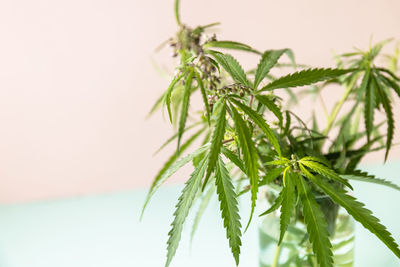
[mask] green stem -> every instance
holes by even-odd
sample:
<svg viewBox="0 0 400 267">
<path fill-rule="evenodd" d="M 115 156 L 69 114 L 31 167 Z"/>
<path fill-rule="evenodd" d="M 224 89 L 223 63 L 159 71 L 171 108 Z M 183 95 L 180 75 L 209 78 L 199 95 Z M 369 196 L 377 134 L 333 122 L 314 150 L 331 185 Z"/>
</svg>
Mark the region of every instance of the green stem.
<svg viewBox="0 0 400 267">
<path fill-rule="evenodd" d="M 180 0 L 175 0 L 175 10 L 174 10 L 176 22 L 177 22 L 178 26 L 181 26 L 181 24 L 179 12 L 179 8 Z"/>
<path fill-rule="evenodd" d="M 279 261 L 281 250 L 281 249 L 280 245 L 277 245 L 277 248 L 276 248 L 274 257 L 271 267 L 278 267 L 279 265 Z"/>
<path fill-rule="evenodd" d="M 355 83 L 357 80 L 357 78 L 354 78 L 348 85 L 345 92 L 340 100 L 335 106 L 331 114 L 328 119 L 327 126 L 323 132 L 323 135 L 328 135 L 328 134 L 332 128 L 337 116 L 343 105 L 347 99 L 351 92 Z"/>
<path fill-rule="evenodd" d="M 321 105 L 323 109 L 324 114 L 326 119 L 330 118 L 329 117 L 326 105 L 324 100 L 320 92 L 318 92 L 318 97 L 321 103 Z"/>
</svg>

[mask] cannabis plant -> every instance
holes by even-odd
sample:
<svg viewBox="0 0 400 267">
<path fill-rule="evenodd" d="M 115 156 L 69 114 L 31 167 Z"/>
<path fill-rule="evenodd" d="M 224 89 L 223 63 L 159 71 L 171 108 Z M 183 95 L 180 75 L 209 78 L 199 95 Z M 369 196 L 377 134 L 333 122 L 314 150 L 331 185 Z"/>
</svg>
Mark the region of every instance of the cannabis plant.
<svg viewBox="0 0 400 267">
<path fill-rule="evenodd" d="M 178 61 L 178 65 L 168 88 L 156 102 L 150 113 L 165 106 L 170 120 L 177 130 L 176 134 L 167 140 L 163 147 L 176 140 L 177 145 L 176 152 L 170 157 L 154 179 L 144 206 L 159 187 L 185 164 L 192 162 L 194 170 L 186 182 L 178 201 L 167 243 L 167 267 L 176 253 L 185 219 L 196 200 L 202 200 L 199 216 L 213 193 L 218 196 L 223 224 L 232 254 L 238 265 L 242 234 L 252 221 L 259 194 L 273 187 L 279 193 L 269 198 L 271 205 L 261 216 L 280 209 L 280 244 L 291 224 L 302 221 L 306 226 L 307 232 L 304 237 L 310 242 L 313 254 L 319 266 L 326 267 L 334 266 L 332 247 L 330 237 L 336 221 L 338 207 L 344 208 L 352 217 L 380 239 L 399 259 L 400 249 L 391 235 L 378 219 L 353 196 L 351 180 L 364 181 L 388 186 L 400 190 L 398 186 L 357 169 L 360 160 L 368 153 L 379 150 L 385 150 L 385 161 L 393 144 L 394 126 L 392 99 L 400 96 L 399 78 L 396 74 L 398 50 L 389 58 L 389 67 L 378 66 L 376 62 L 381 55 L 381 49 L 388 41 L 381 42 L 364 51 L 360 50 L 336 56 L 338 68 L 310 68 L 305 65 L 296 65 L 291 49 L 272 49 L 261 52 L 245 44 L 233 41 L 218 40 L 214 35 L 210 36 L 206 33 L 214 24 L 192 28 L 182 23 L 179 16 L 179 1 L 175 1 L 175 10 L 178 32 L 169 42 Z M 326 112 L 326 126 L 320 127 L 314 115 L 308 123 L 289 108 L 301 93 L 318 95 L 328 85 L 332 88 L 344 87 L 343 93 L 331 112 Z M 259 64 L 247 72 L 227 50 L 239 50 L 259 56 Z M 250 194 L 251 213 L 244 229 L 239 215 L 238 198 L 245 193 Z M 204 109 L 199 112 L 191 112 L 190 105 L 192 97 L 201 97 Z M 380 123 L 374 117 L 377 112 L 385 114 L 386 119 Z M 201 144 L 191 154 L 185 152 L 194 144 Z M 278 95 L 279 90 L 292 96 L 288 100 Z"/>
</svg>

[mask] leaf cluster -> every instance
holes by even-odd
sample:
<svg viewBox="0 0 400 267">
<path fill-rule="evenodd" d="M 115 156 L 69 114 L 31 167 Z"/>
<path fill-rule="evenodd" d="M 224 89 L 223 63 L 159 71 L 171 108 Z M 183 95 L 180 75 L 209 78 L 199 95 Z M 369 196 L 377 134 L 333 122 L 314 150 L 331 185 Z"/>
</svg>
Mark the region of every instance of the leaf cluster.
<svg viewBox="0 0 400 267">
<path fill-rule="evenodd" d="M 325 267 L 334 266 L 330 236 L 336 217 L 326 217 L 324 204 L 317 201 L 318 196 L 326 196 L 334 205 L 343 207 L 351 216 L 382 241 L 400 259 L 400 249 L 391 235 L 375 216 L 349 193 L 353 189 L 350 180 L 356 180 L 383 185 L 399 190 L 397 185 L 356 169 L 364 155 L 380 149 L 386 149 L 385 161 L 393 144 L 394 122 L 392 107 L 392 91 L 396 97 L 400 97 L 399 79 L 396 70 L 377 66 L 375 62 L 386 42 L 379 43 L 365 52 L 361 51 L 337 56 L 338 68 L 305 68 L 295 63 L 293 53 L 290 49 L 273 49 L 260 52 L 248 45 L 233 41 L 218 40 L 215 36 L 207 37 L 205 33 L 209 25 L 192 29 L 181 23 L 176 4 L 176 17 L 180 29 L 171 42 L 175 54 L 179 59 L 179 64 L 168 88 L 153 107 L 151 112 L 162 106 L 166 107 L 170 121 L 178 124 L 177 133 L 166 141 L 163 147 L 176 139 L 177 149 L 157 175 L 150 189 L 145 205 L 157 189 L 170 177 L 187 163 L 193 162 L 194 170 L 184 187 L 178 201 L 168 240 L 167 267 L 169 265 L 178 247 L 185 220 L 195 201 L 201 200 L 200 208 L 196 217 L 193 234 L 203 212 L 215 192 L 218 199 L 226 235 L 234 258 L 238 265 L 243 231 L 238 205 L 238 198 L 249 191 L 251 211 L 245 230 L 249 226 L 254 214 L 260 188 L 272 188 L 280 192 L 262 216 L 280 209 L 280 244 L 283 240 L 290 224 L 300 222 L 306 225 L 308 239 L 319 265 Z M 311 125 L 287 108 L 283 99 L 277 96 L 274 90 L 285 90 L 294 99 L 301 93 L 295 91 L 305 88 L 307 94 L 319 93 L 333 83 L 345 88 L 345 92 L 326 118 L 326 127 L 320 128 L 314 116 L 311 120 Z M 234 50 L 254 54 L 260 58 L 257 66 L 253 71 L 246 72 L 236 58 L 225 50 Z M 204 108 L 195 122 L 188 127 L 188 122 L 194 113 L 189 109 L 193 94 L 199 90 Z M 303 68 L 278 77 L 271 74 L 272 69 L 288 67 Z M 180 156 L 200 138 L 202 145 L 186 156 Z M 386 121 L 377 123 L 373 115 L 381 110 L 386 116 Z M 348 102 L 352 108 L 347 112 L 342 112 L 342 106 Z M 381 124 L 387 124 L 387 134 L 380 134 Z M 364 118 L 364 128 L 359 125 L 360 117 Z M 335 137 L 331 133 L 333 128 L 337 129 Z M 280 62 L 286 57 L 290 63 Z"/>
</svg>

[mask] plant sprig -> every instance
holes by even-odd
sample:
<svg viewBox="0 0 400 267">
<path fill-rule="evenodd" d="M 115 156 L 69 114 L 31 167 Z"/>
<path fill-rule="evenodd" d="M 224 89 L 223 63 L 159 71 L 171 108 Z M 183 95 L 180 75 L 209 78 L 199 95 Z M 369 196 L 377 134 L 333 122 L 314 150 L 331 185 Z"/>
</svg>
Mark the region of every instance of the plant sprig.
<svg viewBox="0 0 400 267">
<path fill-rule="evenodd" d="M 145 202 L 145 207 L 156 190 L 172 175 L 187 163 L 192 161 L 195 169 L 184 188 L 178 202 L 169 234 L 167 260 L 166 267 L 170 263 L 178 247 L 184 222 L 199 193 L 209 186 L 195 223 L 196 227 L 201 214 L 214 192 L 218 195 L 223 223 L 235 262 L 239 264 L 242 230 L 238 207 L 238 197 L 249 191 L 251 195 L 251 213 L 246 228 L 250 225 L 257 202 L 258 193 L 261 187 L 278 188 L 280 192 L 262 216 L 280 209 L 281 230 L 279 244 L 283 239 L 289 226 L 299 220 L 305 223 L 312 249 L 320 266 L 331 267 L 334 263 L 328 225 L 334 225 L 336 217 L 326 217 L 323 212 L 324 206 L 316 201 L 316 197 L 323 195 L 345 209 L 351 216 L 382 241 L 400 259 L 400 250 L 392 236 L 373 214 L 346 191 L 352 190 L 351 179 L 389 186 L 399 191 L 399 186 L 356 169 L 362 158 L 373 151 L 385 149 L 385 161 L 393 144 L 395 124 L 392 107 L 393 92 L 396 97 L 400 97 L 400 78 L 396 75 L 397 57 L 390 57 L 391 69 L 376 65 L 376 60 L 380 55 L 382 48 L 388 41 L 381 42 L 366 50 L 343 54 L 337 57 L 338 68 L 307 68 L 278 77 L 270 74 L 273 69 L 283 66 L 296 66 L 291 49 L 269 49 L 262 53 L 248 45 L 236 41 L 218 40 L 215 35 L 208 37 L 205 30 L 215 24 L 191 28 L 182 23 L 179 14 L 179 0 L 175 0 L 175 15 L 179 30 L 170 43 L 174 50 L 174 56 L 179 58 L 179 64 L 167 90 L 156 103 L 152 111 L 161 106 L 166 106 L 172 123 L 179 122 L 178 132 L 165 143 L 177 140 L 177 150 L 170 158 L 155 178 Z M 331 83 L 346 88 L 344 93 L 327 117 L 326 127 L 320 128 L 313 117 L 313 125 L 308 126 L 304 119 L 284 108 L 286 102 L 275 94 L 276 89 L 285 89 L 295 100 L 297 87 L 314 86 L 318 93 Z M 224 50 L 235 50 L 254 54 L 261 57 L 257 67 L 247 73 L 236 58 Z M 187 126 L 191 114 L 190 105 L 193 93 L 200 91 L 204 107 L 197 121 Z M 382 124 L 374 120 L 377 110 L 386 113 L 387 134 L 381 134 L 379 128 Z M 180 156 L 202 136 L 202 146 L 186 156 Z M 198 131 L 181 143 L 194 124 L 200 127 Z M 353 107 L 346 113 L 342 108 L 346 102 Z M 364 117 L 364 128 L 359 126 L 360 117 Z M 286 55 L 291 64 L 281 62 Z M 331 131 L 336 128 L 337 136 L 332 136 Z M 331 145 L 326 144 L 327 139 L 331 141 Z"/>
</svg>

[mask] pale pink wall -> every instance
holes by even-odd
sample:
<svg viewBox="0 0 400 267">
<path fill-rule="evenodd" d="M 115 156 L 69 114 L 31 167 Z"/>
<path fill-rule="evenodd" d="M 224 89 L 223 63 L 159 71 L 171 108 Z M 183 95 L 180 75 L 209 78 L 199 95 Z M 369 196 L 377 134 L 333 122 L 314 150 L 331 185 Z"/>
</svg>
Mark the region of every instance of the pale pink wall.
<svg viewBox="0 0 400 267">
<path fill-rule="evenodd" d="M 0 5 L 0 202 L 14 202 L 125 189 L 148 185 L 167 155 L 168 151 L 152 158 L 153 153 L 171 131 L 169 125 L 158 115 L 146 121 L 145 116 L 152 103 L 167 85 L 166 81 L 157 74 L 151 63 L 150 57 L 166 62 L 165 56 L 169 51 L 154 56 L 154 48 L 168 37 L 175 29 L 171 0 L 146 1 L 132 0 L 79 0 L 59 1 L 1 0 Z M 332 66 L 331 48 L 343 53 L 353 46 L 366 47 L 372 33 L 375 41 L 394 36 L 400 41 L 400 1 L 364 1 L 331 1 L 309 0 L 293 1 L 229 0 L 182 0 L 182 19 L 192 25 L 203 24 L 217 21 L 222 22 L 219 33 L 222 39 L 242 40 L 260 49 L 290 47 L 295 50 L 299 62 L 306 62 L 321 66 Z M 400 151 L 398 147 L 393 150 L 392 158 L 400 158 Z M 400 121 L 398 104 L 396 110 L 397 121 Z M 245 58 L 249 63 L 255 60 Z M 396 142 L 400 139 L 397 133 Z"/>
</svg>

